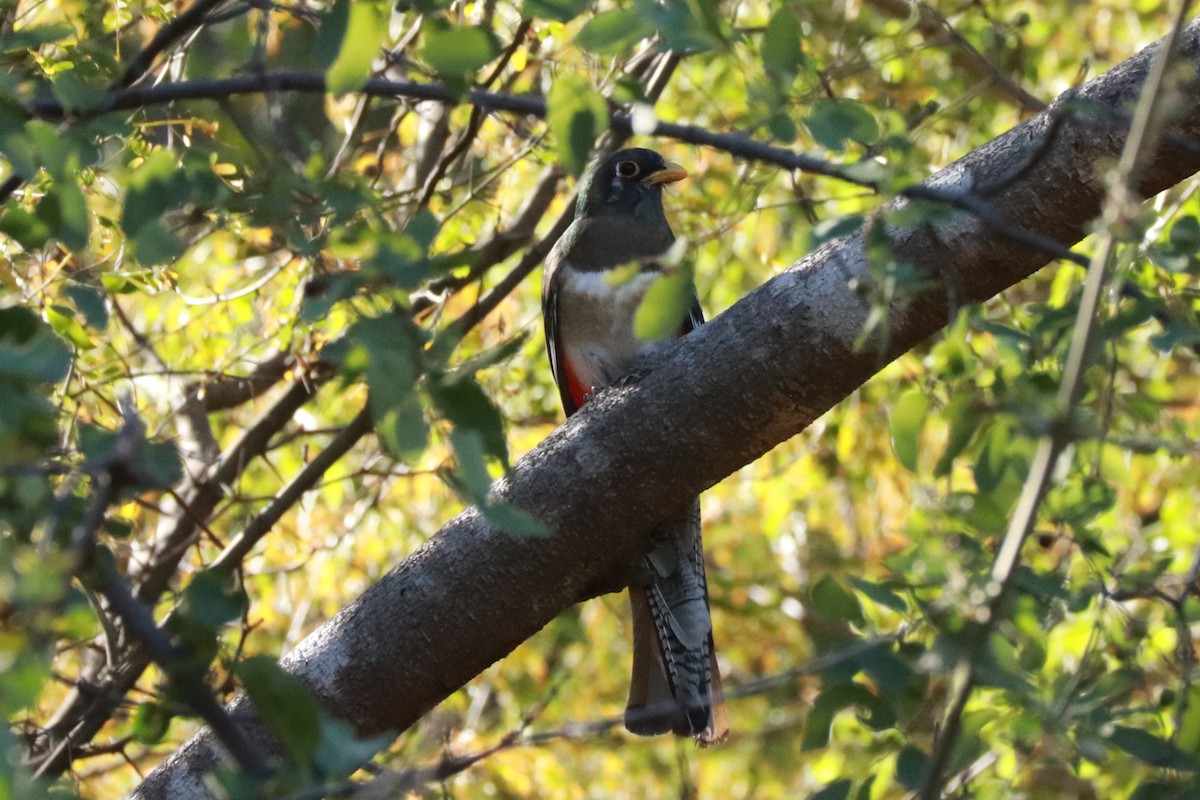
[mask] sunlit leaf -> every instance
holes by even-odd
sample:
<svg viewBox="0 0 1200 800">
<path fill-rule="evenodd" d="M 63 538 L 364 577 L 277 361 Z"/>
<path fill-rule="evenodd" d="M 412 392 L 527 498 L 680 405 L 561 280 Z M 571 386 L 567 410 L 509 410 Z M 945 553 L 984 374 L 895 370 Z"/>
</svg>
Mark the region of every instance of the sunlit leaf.
<svg viewBox="0 0 1200 800">
<path fill-rule="evenodd" d="M 171 718 L 170 712 L 163 704 L 151 702 L 138 703 L 133 715 L 131 736 L 134 740 L 143 744 L 157 744 L 164 739 L 168 731 Z"/>
<path fill-rule="evenodd" d="M 326 88 L 335 98 L 362 88 L 371 73 L 372 64 L 388 31 L 388 12 L 386 8 L 368 0 L 359 0 L 350 4 L 347 26 L 337 57 L 326 72 Z M 346 3 L 350 0 L 338 0 Z"/>
<path fill-rule="evenodd" d="M 1181 719 L 1175 737 L 1175 745 L 1181 750 L 1194 756 L 1200 755 L 1200 685 L 1192 684 L 1188 689 L 1186 696 L 1186 709 Z"/>
<path fill-rule="evenodd" d="M 608 113 L 603 99 L 584 76 L 566 74 L 556 77 L 547 96 L 547 121 L 553 140 L 557 157 L 567 172 L 574 175 L 580 174 L 586 165 L 594 142 L 607 125 Z"/>
<path fill-rule="evenodd" d="M 637 337 L 647 341 L 666 339 L 680 335 L 694 300 L 694 292 L 689 270 L 682 269 L 661 275 L 647 290 L 635 313 L 634 330 Z"/>
<path fill-rule="evenodd" d="M 889 427 L 893 451 L 901 464 L 914 473 L 918 468 L 918 461 L 920 453 L 920 435 L 925 423 L 929 407 L 929 395 L 918 389 L 912 389 L 901 395 L 895 402 L 890 412 Z"/>
<path fill-rule="evenodd" d="M 441 76 L 461 76 L 473 73 L 494 58 L 499 51 L 499 46 L 489 30 L 476 27 L 432 29 L 425 31 L 425 42 L 421 57 Z"/>
</svg>

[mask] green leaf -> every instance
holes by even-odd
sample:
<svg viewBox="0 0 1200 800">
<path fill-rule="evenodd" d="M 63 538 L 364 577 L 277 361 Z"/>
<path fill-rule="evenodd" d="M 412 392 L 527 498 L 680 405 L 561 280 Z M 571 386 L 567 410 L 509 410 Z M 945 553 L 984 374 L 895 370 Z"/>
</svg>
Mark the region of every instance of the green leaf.
<svg viewBox="0 0 1200 800">
<path fill-rule="evenodd" d="M 275 734 L 283 745 L 292 763 L 303 767 L 313 765 L 322 738 L 320 709 L 309 687 L 270 658 L 261 656 L 245 659 L 236 666 L 236 673 L 243 687 L 266 726 Z"/>
<path fill-rule="evenodd" d="M 1152 779 L 1141 782 L 1127 800 L 1196 800 L 1198 784 L 1194 781 L 1190 787 L 1178 781 L 1170 782 L 1165 780 Z"/>
<path fill-rule="evenodd" d="M 103 331 L 108 325 L 109 317 L 105 294 L 94 287 L 71 281 L 65 287 L 64 292 L 82 315 L 87 325 L 97 331 Z"/>
<path fill-rule="evenodd" d="M 492 481 L 486 462 L 482 435 L 478 431 L 467 428 L 456 427 L 451 432 L 449 437 L 455 456 L 457 469 L 455 474 L 460 488 L 472 502 L 482 506 L 487 501 Z"/>
<path fill-rule="evenodd" d="M 425 31 L 422 59 L 443 78 L 469 76 L 493 59 L 499 52 L 498 43 L 490 30 L 476 27 L 433 29 Z"/>
<path fill-rule="evenodd" d="M 108 100 L 108 92 L 104 87 L 87 84 L 75 70 L 69 70 L 55 74 L 51 80 L 51 88 L 56 99 L 62 104 L 64 108 L 76 112 L 86 111 L 99 108 Z"/>
<path fill-rule="evenodd" d="M 65 377 L 72 361 L 71 351 L 61 339 L 52 332 L 50 328 L 28 309 L 15 306 L 0 309 L 0 377 L 4 377 L 36 383 L 58 382 Z"/>
<path fill-rule="evenodd" d="M 183 477 L 183 467 L 177 448 L 170 442 L 146 442 L 140 450 L 138 461 L 134 474 L 139 483 L 146 488 L 155 489 L 165 489 L 180 482 Z"/>
<path fill-rule="evenodd" d="M 497 460 L 507 468 L 508 464 L 508 453 L 504 430 L 504 422 L 499 412 L 473 378 L 466 376 L 458 376 L 452 379 L 435 382 L 431 386 L 431 394 L 438 408 L 446 418 L 458 428 L 471 429 L 479 434 L 486 455 Z"/>
<path fill-rule="evenodd" d="M 314 62 L 326 71 L 336 61 L 344 43 L 349 22 L 349 13 L 352 0 L 336 0 L 321 16 L 318 28 L 313 44 Z"/>
<path fill-rule="evenodd" d="M 711 50 L 724 42 L 724 32 L 718 19 L 710 28 L 709 23 L 712 10 L 709 0 L 660 0 L 656 2 L 642 0 L 636 4 L 637 11 L 652 22 L 666 48 L 674 52 L 690 54 Z"/>
<path fill-rule="evenodd" d="M 837 713 L 851 706 L 857 706 L 869 712 L 869 717 L 859 719 L 873 730 L 884 730 L 895 725 L 895 717 L 888 704 L 858 683 L 842 683 L 824 689 L 819 693 L 805 722 L 801 750 L 806 751 L 824 748 L 828 745 L 833 721 Z"/>
<path fill-rule="evenodd" d="M 589 154 L 596 139 L 608 125 L 608 112 L 603 98 L 583 75 L 559 74 L 547 95 L 547 121 L 557 157 L 564 170 L 573 175 L 579 175 L 587 164 Z"/>
<path fill-rule="evenodd" d="M 52 236 L 53 223 L 49 223 L 38 215 L 30 213 L 19 206 L 10 204 L 0 216 L 0 232 L 12 238 L 28 251 L 32 251 L 42 247 Z"/>
<path fill-rule="evenodd" d="M 815 101 L 803 121 L 818 144 L 834 152 L 842 152 L 849 141 L 867 145 L 879 138 L 878 126 L 873 116 L 867 108 L 855 101 L 837 98 L 825 98 Z"/>
<path fill-rule="evenodd" d="M 981 423 L 981 415 L 975 410 L 973 397 L 965 392 L 953 395 L 945 410 L 944 414 L 950 426 L 949 434 L 946 447 L 934 469 L 934 477 L 944 477 L 948 475 L 955 459 L 967 447 Z"/>
<path fill-rule="evenodd" d="M 523 330 L 517 332 L 513 337 L 500 344 L 477 353 L 470 358 L 458 364 L 455 369 L 459 373 L 472 374 L 480 370 L 484 370 L 507 361 L 519 352 L 529 337 L 529 330 Z"/>
<path fill-rule="evenodd" d="M 197 623 L 213 628 L 220 627 L 241 617 L 249 605 L 248 596 L 240 581 L 228 570 L 206 569 L 197 573 L 182 593 L 181 612 Z"/>
<path fill-rule="evenodd" d="M 889 426 L 892 448 L 899 462 L 910 471 L 916 472 L 918 467 L 920 434 L 925 422 L 929 406 L 929 397 L 921 389 L 910 389 L 898 398 L 891 409 Z"/>
<path fill-rule="evenodd" d="M 78 350 L 90 350 L 94 345 L 88 333 L 76 319 L 73 310 L 59 305 L 52 305 L 46 308 L 46 319 L 54 331 L 62 337 L 73 344 Z"/>
<path fill-rule="evenodd" d="M 138 703 L 132 719 L 132 729 L 130 734 L 135 741 L 144 744 L 156 744 L 162 741 L 168 732 L 171 715 L 169 709 L 161 703 L 149 702 Z"/>
<path fill-rule="evenodd" d="M 351 349 L 347 359 L 350 364 L 365 363 L 369 393 L 369 403 L 377 430 L 385 446 L 395 456 L 408 460 L 414 459 L 423 452 L 428 440 L 428 426 L 417 389 L 417 383 L 421 375 L 418 357 L 419 334 L 407 320 L 397 314 L 358 321 L 350 331 Z"/>
<path fill-rule="evenodd" d="M 642 40 L 654 35 L 656 31 L 654 24 L 646 15 L 636 10 L 627 9 L 602 12 L 594 17 L 585 24 L 576 35 L 574 41 L 577 46 L 597 55 L 613 55 L 628 50 Z"/>
<path fill-rule="evenodd" d="M 974 466 L 974 479 L 981 493 L 990 493 L 996 490 L 1004 476 L 1008 465 L 1007 455 L 1009 438 L 1012 430 L 1006 425 L 994 423 L 984 436 L 984 444 Z"/>
<path fill-rule="evenodd" d="M 863 670 L 883 693 L 890 696 L 899 696 L 906 692 L 913 683 L 915 673 L 906 661 L 885 647 L 877 647 L 859 656 L 857 660 Z"/>
<path fill-rule="evenodd" d="M 923 783 L 928 763 L 928 755 L 913 745 L 905 745 L 898 754 L 896 760 L 896 777 L 903 787 L 911 791 L 917 791 Z"/>
<path fill-rule="evenodd" d="M 545 538 L 553 535 L 553 531 L 544 523 L 529 512 L 505 502 L 493 498 L 480 507 L 485 519 L 499 530 L 517 536 L 533 538 Z"/>
<path fill-rule="evenodd" d="M 67 24 L 60 23 L 26 28 L 19 31 L 5 33 L 0 39 L 0 53 L 7 53 L 22 50 L 35 50 L 43 45 L 64 39 L 74 34 L 74 28 Z"/>
<path fill-rule="evenodd" d="M 1197 768 L 1198 763 L 1170 742 L 1142 729 L 1119 725 L 1114 727 L 1110 737 L 1112 744 L 1146 763 L 1157 767 L 1192 771 Z"/>
<path fill-rule="evenodd" d="M 786 7 L 778 10 L 770 19 L 763 34 L 761 45 L 761 54 L 767 73 L 791 81 L 804 63 L 801 27 L 793 11 Z"/>
<path fill-rule="evenodd" d="M 827 785 L 823 788 L 810 796 L 810 800 L 846 800 L 849 796 L 853 783 L 852 779 L 839 779 Z"/>
<path fill-rule="evenodd" d="M 404 235 L 418 246 L 422 255 L 427 254 L 441 228 L 441 222 L 434 213 L 426 207 L 421 207 L 413 215 L 404 229 Z"/>
<path fill-rule="evenodd" d="M 525 0 L 524 7 L 525 16 L 541 19 L 551 19 L 566 22 L 571 20 L 583 13 L 589 6 L 589 0 Z"/>
<path fill-rule="evenodd" d="M 634 332 L 639 339 L 650 341 L 679 337 L 694 300 L 694 291 L 690 270 L 681 269 L 673 272 L 662 274 L 647 290 L 634 316 Z"/>
<path fill-rule="evenodd" d="M 864 621 L 861 606 L 854 594 L 845 587 L 831 575 L 825 575 L 812 587 L 811 600 L 814 609 L 825 619 L 849 622 L 860 626 Z"/>
<path fill-rule="evenodd" d="M 725 17 L 718 0 L 685 0 L 698 29 L 703 32 L 712 43 L 724 47 L 728 47 L 731 31 L 731 26 Z"/>
<path fill-rule="evenodd" d="M 477 430 L 457 427 L 450 432 L 450 441 L 455 454 L 457 468 L 454 475 L 456 487 L 476 506 L 487 521 L 498 529 L 514 535 L 532 537 L 548 537 L 552 532 L 547 526 L 531 514 L 500 499 L 491 494 L 492 479 L 486 464 L 483 436 Z"/>
<path fill-rule="evenodd" d="M 908 604 L 905 599 L 884 585 L 853 576 L 848 576 L 849 582 L 860 592 L 876 603 L 902 613 L 908 613 Z"/>
<path fill-rule="evenodd" d="M 359 738 L 351 725 L 339 719 L 323 715 L 321 722 L 321 738 L 316 753 L 316 762 L 323 776 L 338 779 L 345 778 L 371 759 L 375 755 L 391 744 L 395 737 L 389 733 L 367 738 Z"/>
<path fill-rule="evenodd" d="M 1175 736 L 1175 743 L 1182 751 L 1195 755 L 1200 755 L 1200 684 L 1193 683 L 1188 689 L 1186 696 L 1187 705 Z"/>
<path fill-rule="evenodd" d="M 162 222 L 162 212 L 187 198 L 186 178 L 180 173 L 176 156 L 165 149 L 155 149 L 129 178 L 121 221 L 122 228 L 132 241 L 135 254 L 140 262 L 145 265 L 170 262 L 184 251 L 185 245 Z"/>
<path fill-rule="evenodd" d="M 347 25 L 337 57 L 326 72 L 326 90 L 336 97 L 361 89 L 369 78 L 374 60 L 388 31 L 388 9 L 382 6 L 365 0 L 359 0 L 350 5 Z M 339 4 L 348 1 L 339 0 Z"/>
<path fill-rule="evenodd" d="M 1176 249 L 1183 252 L 1195 253 L 1200 250 L 1200 219 L 1193 215 L 1186 215 L 1179 218 L 1172 226 L 1168 238 L 1169 243 Z"/>
</svg>

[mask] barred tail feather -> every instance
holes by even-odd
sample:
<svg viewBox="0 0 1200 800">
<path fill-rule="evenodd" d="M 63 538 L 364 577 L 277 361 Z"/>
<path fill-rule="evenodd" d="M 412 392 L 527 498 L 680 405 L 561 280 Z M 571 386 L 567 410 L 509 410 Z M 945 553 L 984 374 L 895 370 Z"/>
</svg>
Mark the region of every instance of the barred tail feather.
<svg viewBox="0 0 1200 800">
<path fill-rule="evenodd" d="M 646 559 L 653 578 L 648 586 L 630 588 L 634 651 L 630 696 L 625 715 L 626 728 L 637 735 L 652 735 L 667 732 L 695 736 L 702 746 L 719 742 L 727 735 L 728 727 L 713 644 L 711 619 L 708 607 L 697 501 L 684 517 L 660 526 L 661 545 Z"/>
</svg>

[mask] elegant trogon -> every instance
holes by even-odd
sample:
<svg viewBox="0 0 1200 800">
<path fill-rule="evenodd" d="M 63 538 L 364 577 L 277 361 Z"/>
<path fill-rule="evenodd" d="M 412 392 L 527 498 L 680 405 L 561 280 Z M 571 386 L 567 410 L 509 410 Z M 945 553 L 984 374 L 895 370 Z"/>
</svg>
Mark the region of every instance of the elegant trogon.
<svg viewBox="0 0 1200 800">
<path fill-rule="evenodd" d="M 650 285 L 670 268 L 663 260 L 675 240 L 663 210 L 663 186 L 687 177 L 682 167 L 645 148 L 619 150 L 595 164 L 580 184 L 575 219 L 548 255 L 542 294 L 547 349 L 566 415 L 575 413 L 593 392 L 628 375 L 639 357 L 657 344 L 637 337 L 633 319 Z M 633 624 L 633 668 L 624 725 L 635 734 L 650 735 L 668 732 L 695 736 L 703 746 L 719 741 L 729 732 L 713 645 L 697 499 L 658 524 L 653 532 L 654 549 L 644 560 L 643 578 L 629 587 Z M 678 335 L 682 336 L 704 321 L 692 287 L 690 309 L 679 309 Z"/>
</svg>

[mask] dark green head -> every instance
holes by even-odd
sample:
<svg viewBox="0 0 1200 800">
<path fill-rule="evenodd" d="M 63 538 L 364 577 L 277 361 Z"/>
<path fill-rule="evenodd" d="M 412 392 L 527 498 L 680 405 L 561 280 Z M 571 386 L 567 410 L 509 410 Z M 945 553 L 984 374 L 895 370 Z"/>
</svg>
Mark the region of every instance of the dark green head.
<svg viewBox="0 0 1200 800">
<path fill-rule="evenodd" d="M 581 185 L 575 217 L 614 215 L 631 215 L 646 222 L 666 222 L 662 204 L 662 188 L 664 184 L 682 180 L 688 173 L 679 165 L 665 160 L 659 153 L 645 148 L 626 148 L 607 156 L 592 168 Z"/>
</svg>

